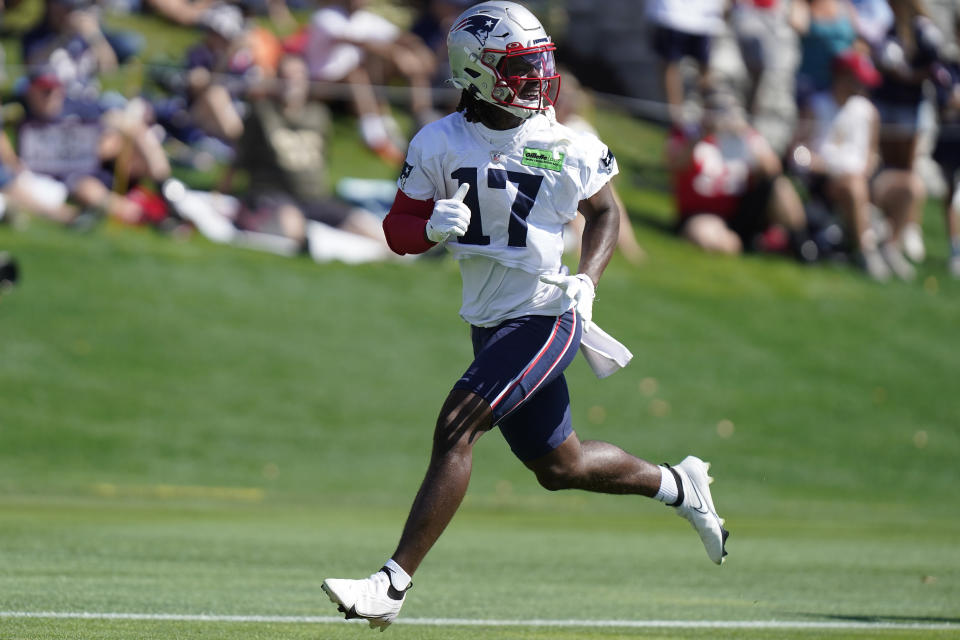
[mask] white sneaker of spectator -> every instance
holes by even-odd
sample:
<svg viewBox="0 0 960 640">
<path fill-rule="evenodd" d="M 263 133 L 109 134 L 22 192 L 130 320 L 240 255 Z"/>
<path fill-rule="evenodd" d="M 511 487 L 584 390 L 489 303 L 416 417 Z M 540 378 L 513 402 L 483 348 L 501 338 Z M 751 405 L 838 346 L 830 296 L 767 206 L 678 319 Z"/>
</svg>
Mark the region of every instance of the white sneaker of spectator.
<svg viewBox="0 0 960 640">
<path fill-rule="evenodd" d="M 949 257 L 949 272 L 953 278 L 960 279 L 960 254 Z"/>
<path fill-rule="evenodd" d="M 889 280 L 891 276 L 890 268 L 877 249 L 865 249 L 860 252 L 859 259 L 860 264 L 869 277 L 879 282 L 885 282 Z"/>
<path fill-rule="evenodd" d="M 892 273 L 902 280 L 907 281 L 913 280 L 916 276 L 916 270 L 904 256 L 898 247 L 891 241 L 880 244 L 879 252 L 889 267 Z"/>
<path fill-rule="evenodd" d="M 906 224 L 901 234 L 901 243 L 904 255 L 910 260 L 916 264 L 922 263 L 925 260 L 926 254 L 925 246 L 920 225 L 914 222 Z"/>
</svg>

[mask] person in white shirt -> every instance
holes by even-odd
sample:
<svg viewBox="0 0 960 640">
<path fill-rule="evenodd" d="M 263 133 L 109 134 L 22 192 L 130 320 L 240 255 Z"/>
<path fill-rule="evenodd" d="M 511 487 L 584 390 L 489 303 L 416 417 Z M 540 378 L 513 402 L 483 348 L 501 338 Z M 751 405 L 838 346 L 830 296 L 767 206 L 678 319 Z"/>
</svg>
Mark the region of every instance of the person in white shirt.
<svg viewBox="0 0 960 640">
<path fill-rule="evenodd" d="M 387 162 L 399 164 L 404 157 L 398 146 L 399 131 L 390 113 L 389 104 L 376 94 L 372 85 L 376 82 L 385 83 L 392 76 L 402 77 L 410 86 L 410 108 L 419 127 L 435 119 L 430 81 L 436 67 L 435 56 L 418 37 L 401 29 L 385 18 L 365 8 L 368 0 L 339 0 L 316 11 L 311 18 L 304 54 L 307 59 L 312 79 L 325 82 L 344 82 L 349 86 L 351 99 L 359 117 L 361 134 L 366 144 Z M 379 78 L 373 75 L 371 61 L 377 61 L 376 68 L 385 74 Z"/>
<path fill-rule="evenodd" d="M 498 427 L 513 451 L 548 490 L 571 489 L 652 497 L 672 506 L 695 527 L 713 563 L 723 562 L 727 534 L 712 502 L 706 463 L 691 455 L 675 466 L 650 464 L 607 442 L 580 440 L 572 428 L 569 396 L 563 372 L 582 344 L 589 363 L 598 354 L 614 361 L 625 349 L 591 322 L 595 288 L 616 246 L 620 211 L 610 179 L 619 171 L 614 156 L 600 140 L 557 123 L 552 108 L 560 82 L 553 60 L 554 45 L 533 13 L 515 3 L 496 0 L 467 9 L 454 22 L 447 39 L 454 84 L 463 91 L 458 111 L 423 128 L 410 144 L 393 207 L 383 223 L 389 245 L 398 253 L 419 253 L 443 241 L 459 263 L 464 287 L 460 316 L 471 325 L 475 359 L 447 396 L 436 424 L 430 463 L 395 551 L 381 570 L 364 580 L 326 579 L 322 589 L 347 617 L 367 619 L 371 627 L 385 628 L 397 617 L 415 571 L 456 512 L 469 484 L 474 444 L 484 433 Z M 567 275 L 561 265 L 563 227 L 579 210 L 586 219 L 578 274 Z M 628 360 L 622 357 L 612 368 L 594 366 L 598 376 L 608 375 Z"/>
<path fill-rule="evenodd" d="M 811 99 L 805 123 L 806 129 L 800 135 L 804 143 L 794 151 L 794 159 L 814 176 L 814 190 L 839 210 L 851 233 L 851 243 L 864 270 L 874 279 L 884 281 L 895 275 L 903 279 L 911 279 L 916 274 L 894 243 L 878 233 L 871 218 L 874 205 L 882 212 L 890 226 L 904 225 L 915 192 L 923 190 L 914 174 L 895 170 L 878 171 L 879 114 L 873 103 L 863 95 L 864 91 L 879 84 L 881 77 L 867 55 L 852 48 L 836 56 L 833 62 L 832 91 L 819 93 Z"/>
</svg>

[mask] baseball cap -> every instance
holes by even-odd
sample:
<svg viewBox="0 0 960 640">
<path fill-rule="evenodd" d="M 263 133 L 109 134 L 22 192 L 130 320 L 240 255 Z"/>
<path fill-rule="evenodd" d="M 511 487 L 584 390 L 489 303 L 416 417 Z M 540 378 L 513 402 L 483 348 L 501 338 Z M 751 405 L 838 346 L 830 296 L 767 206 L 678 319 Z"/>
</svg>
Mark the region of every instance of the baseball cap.
<svg viewBox="0 0 960 640">
<path fill-rule="evenodd" d="M 28 76 L 30 85 L 50 89 L 62 86 L 62 82 L 53 67 L 48 65 L 31 66 Z"/>
<path fill-rule="evenodd" d="M 853 74 L 856 79 L 864 85 L 868 87 L 877 87 L 882 81 L 882 77 L 874 65 L 869 56 L 854 49 L 849 49 L 835 56 L 833 62 L 833 67 L 835 71 L 845 70 Z"/>
</svg>

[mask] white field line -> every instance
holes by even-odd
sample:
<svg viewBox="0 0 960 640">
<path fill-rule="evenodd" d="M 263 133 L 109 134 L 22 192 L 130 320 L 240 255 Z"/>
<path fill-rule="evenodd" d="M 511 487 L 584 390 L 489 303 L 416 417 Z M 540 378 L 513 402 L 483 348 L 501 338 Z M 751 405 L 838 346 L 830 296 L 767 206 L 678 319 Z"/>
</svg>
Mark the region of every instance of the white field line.
<svg viewBox="0 0 960 640">
<path fill-rule="evenodd" d="M 712 629 L 845 630 L 887 630 L 960 631 L 960 623 L 942 623 L 871 621 L 744 620 L 576 620 L 518 619 L 514 620 L 441 618 L 400 618 L 393 624 L 414 626 L 523 627 L 593 627 L 647 629 Z M 329 616 L 292 616 L 122 613 L 26 611 L 0 611 L 0 618 L 158 621 L 251 623 L 342 623 L 344 618 Z M 366 622 L 361 619 L 350 622 Z"/>
</svg>

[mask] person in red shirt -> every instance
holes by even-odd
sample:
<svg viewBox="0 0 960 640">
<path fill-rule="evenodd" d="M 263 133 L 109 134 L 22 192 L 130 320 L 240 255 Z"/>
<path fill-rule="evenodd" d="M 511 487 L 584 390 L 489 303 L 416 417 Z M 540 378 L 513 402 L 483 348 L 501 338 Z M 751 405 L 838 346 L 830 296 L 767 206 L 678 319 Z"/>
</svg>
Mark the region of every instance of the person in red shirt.
<svg viewBox="0 0 960 640">
<path fill-rule="evenodd" d="M 802 203 L 793 186 L 783 174 L 780 160 L 765 139 L 748 125 L 741 108 L 732 94 L 715 90 L 707 94 L 700 130 L 696 134 L 677 129 L 672 132 L 667 145 L 666 164 L 671 173 L 678 217 L 677 228 L 680 234 L 697 246 L 709 251 L 731 254 L 765 248 L 787 248 L 772 245 L 787 245 L 802 259 L 813 260 L 815 247 L 807 237 L 805 216 Z M 767 231 L 774 225 L 786 232 L 779 240 Z"/>
</svg>

